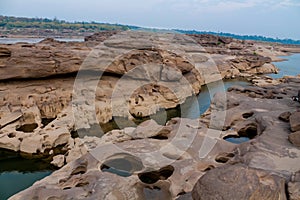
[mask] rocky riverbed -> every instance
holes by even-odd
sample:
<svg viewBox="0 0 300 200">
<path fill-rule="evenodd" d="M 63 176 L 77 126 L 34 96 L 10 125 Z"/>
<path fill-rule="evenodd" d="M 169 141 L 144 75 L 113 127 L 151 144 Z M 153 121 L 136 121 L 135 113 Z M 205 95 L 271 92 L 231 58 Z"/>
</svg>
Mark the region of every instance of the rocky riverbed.
<svg viewBox="0 0 300 200">
<path fill-rule="evenodd" d="M 291 100 L 292 96 L 297 94 L 300 81 L 299 76 L 273 80 L 261 74 L 277 73 L 277 68 L 270 62 L 280 60 L 277 56 L 299 51 L 299 48 L 283 46 L 278 44 L 258 43 L 214 36 L 202 35 L 191 35 L 126 31 L 128 32 L 103 32 L 86 38 L 85 42 L 63 42 L 47 39 L 36 44 L 20 43 L 12 45 L 0 45 L 0 148 L 20 153 L 24 157 L 49 159 L 51 163 L 61 169 L 10 199 L 174 199 L 178 198 L 215 199 L 223 197 L 227 199 L 299 199 L 299 134 L 298 113 L 299 103 Z M 227 92 L 216 94 L 208 111 L 198 119 L 174 118 L 165 125 L 159 125 L 153 120 L 146 121 L 139 125 L 134 124 L 121 130 L 113 130 L 104 135 L 100 126 L 117 117 L 132 119 L 147 117 L 163 109 L 175 108 L 191 96 L 201 92 L 201 86 L 214 81 L 234 78 L 245 78 L 257 85 L 248 88 L 234 87 Z M 231 137 L 248 137 L 250 141 L 240 144 L 233 144 L 224 140 Z"/>
</svg>

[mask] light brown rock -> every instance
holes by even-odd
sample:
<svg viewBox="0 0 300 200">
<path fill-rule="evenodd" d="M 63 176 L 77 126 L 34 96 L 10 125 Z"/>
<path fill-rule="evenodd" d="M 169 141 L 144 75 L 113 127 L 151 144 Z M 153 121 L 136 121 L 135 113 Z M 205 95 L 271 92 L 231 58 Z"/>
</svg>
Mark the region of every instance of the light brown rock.
<svg viewBox="0 0 300 200">
<path fill-rule="evenodd" d="M 290 118 L 290 122 L 291 130 L 295 132 L 296 131 L 300 131 L 300 112 L 295 112 L 291 114 Z"/>
<path fill-rule="evenodd" d="M 296 200 L 300 199 L 300 182 L 290 182 L 288 183 L 288 187 L 289 199 L 292 200 Z"/>
<path fill-rule="evenodd" d="M 300 147 L 300 131 L 296 131 L 298 132 L 291 133 L 288 137 L 289 141 L 293 144 L 298 147 Z"/>
<path fill-rule="evenodd" d="M 60 168 L 61 167 L 65 164 L 65 156 L 63 155 L 56 155 L 58 156 L 54 156 L 52 162 L 51 160 L 51 164 L 55 166 Z"/>
</svg>

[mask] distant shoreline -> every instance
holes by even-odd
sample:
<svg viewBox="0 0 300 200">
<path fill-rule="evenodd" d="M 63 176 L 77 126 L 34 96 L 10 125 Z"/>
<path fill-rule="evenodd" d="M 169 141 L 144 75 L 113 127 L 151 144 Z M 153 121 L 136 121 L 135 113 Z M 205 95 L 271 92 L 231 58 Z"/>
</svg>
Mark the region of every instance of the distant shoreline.
<svg viewBox="0 0 300 200">
<path fill-rule="evenodd" d="M 174 31 L 179 33 L 190 34 L 205 34 L 221 36 L 226 37 L 230 37 L 235 39 L 244 40 L 250 40 L 262 42 L 267 42 L 284 44 L 293 45 L 300 45 L 300 40 L 286 39 L 281 39 L 262 36 L 256 35 L 240 35 L 229 33 L 220 32 L 204 31 L 195 30 L 165 29 L 159 29 L 145 28 L 136 26 L 119 24 L 114 24 L 94 22 L 70 22 L 62 20 L 57 19 L 37 18 L 15 17 L 11 16 L 0 16 L 0 37 L 16 37 L 20 38 L 25 37 L 53 37 L 57 38 L 62 37 L 71 37 L 69 38 L 83 37 L 94 34 L 94 33 L 104 31 L 121 31 L 143 29 L 153 31 Z"/>
</svg>

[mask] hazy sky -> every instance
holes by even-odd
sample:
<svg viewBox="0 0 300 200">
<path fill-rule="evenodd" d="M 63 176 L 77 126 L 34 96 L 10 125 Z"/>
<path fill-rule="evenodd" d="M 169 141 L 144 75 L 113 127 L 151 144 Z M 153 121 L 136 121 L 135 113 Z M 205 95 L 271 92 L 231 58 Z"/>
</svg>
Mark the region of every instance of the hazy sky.
<svg viewBox="0 0 300 200">
<path fill-rule="evenodd" d="M 283 38 L 300 39 L 300 0 L 199 0 L 0 0 L 0 15 L 35 17 L 45 17 L 53 19 L 54 17 L 70 21 L 92 21 L 127 24 L 148 27 L 173 28 L 202 30 L 207 31 L 226 32 L 242 34 L 253 34 Z"/>
</svg>

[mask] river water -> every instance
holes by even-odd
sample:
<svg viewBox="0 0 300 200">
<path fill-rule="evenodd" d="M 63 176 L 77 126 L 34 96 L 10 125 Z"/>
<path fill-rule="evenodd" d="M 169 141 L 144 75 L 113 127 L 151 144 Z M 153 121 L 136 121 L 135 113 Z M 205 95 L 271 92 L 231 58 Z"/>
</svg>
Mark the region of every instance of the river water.
<svg viewBox="0 0 300 200">
<path fill-rule="evenodd" d="M 54 169 L 49 163 L 41 160 L 33 159 L 35 160 L 25 159 L 21 157 L 16 153 L 5 150 L 0 150 L 0 200 L 5 200 L 14 194 L 27 188 L 31 186 L 35 182 L 51 174 Z"/>
<path fill-rule="evenodd" d="M 26 42 L 24 43 L 37 43 L 41 41 L 46 38 L 0 38 L 0 44 L 9 44 L 22 43 Z M 55 38 L 55 40 L 69 42 L 83 42 L 84 40 L 84 38 Z"/>
<path fill-rule="evenodd" d="M 281 58 L 285 59 L 284 61 L 280 62 L 274 62 L 274 63 L 277 68 L 279 68 L 279 73 L 277 74 L 270 74 L 270 77 L 275 78 L 280 78 L 284 76 L 294 76 L 300 74 L 300 54 L 293 54 L 289 56 L 281 56 Z"/>
<path fill-rule="evenodd" d="M 5 200 L 14 194 L 31 186 L 35 182 L 51 174 L 54 169 L 48 164 L 39 160 L 31 160 L 25 159 L 7 152 L 0 149 L 0 200 Z M 202 87 L 201 92 L 197 97 L 197 101 L 192 101 L 191 98 L 181 105 L 174 109 L 160 112 L 157 114 L 150 117 L 155 120 L 160 124 L 165 124 L 170 119 L 174 117 L 197 118 L 209 108 L 212 98 L 216 92 L 223 91 L 234 85 L 248 86 L 250 83 L 240 80 L 224 80 L 226 81 L 212 83 Z M 281 70 L 278 74 L 272 74 L 271 77 L 275 78 L 279 78 L 285 75 L 295 75 L 299 73 L 300 57 L 300 53 L 282 58 L 289 59 L 286 61 L 273 63 Z M 19 42 L 24 42 L 37 43 L 45 38 L 0 38 L 0 43 L 11 44 Z M 103 125 L 105 132 L 118 127 L 114 122 Z M 247 140 L 243 138 L 229 138 L 228 141 L 235 143 L 245 142 Z M 83 39 L 59 38 L 60 41 L 83 41 Z M 126 120 L 123 124 L 124 127 L 127 126 Z"/>
</svg>

